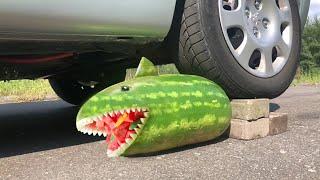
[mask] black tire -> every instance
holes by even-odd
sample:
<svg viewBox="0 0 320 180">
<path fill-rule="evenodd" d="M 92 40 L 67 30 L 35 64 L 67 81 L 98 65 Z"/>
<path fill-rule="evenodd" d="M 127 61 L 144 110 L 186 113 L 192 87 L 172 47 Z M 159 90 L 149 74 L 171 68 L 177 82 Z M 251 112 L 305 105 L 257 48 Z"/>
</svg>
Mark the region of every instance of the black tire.
<svg viewBox="0 0 320 180">
<path fill-rule="evenodd" d="M 277 74 L 269 78 L 261 78 L 253 75 L 240 66 L 232 54 L 223 35 L 219 15 L 218 0 L 186 0 L 182 17 L 179 42 L 179 57 L 176 63 L 180 71 L 184 73 L 200 75 L 212 80 L 222 86 L 230 98 L 275 98 L 282 94 L 289 86 L 294 78 L 299 63 L 301 40 L 300 19 L 297 4 L 295 0 L 289 0 L 292 12 L 293 22 L 293 41 L 290 54 L 287 62 L 283 69 Z"/>
<path fill-rule="evenodd" d="M 59 97 L 63 100 L 71 104 L 76 105 L 81 105 L 95 93 L 99 91 L 101 89 L 98 87 L 92 88 L 88 86 L 84 86 L 79 83 L 79 82 L 75 80 L 65 79 L 49 79 L 50 84 L 52 88 Z"/>
</svg>

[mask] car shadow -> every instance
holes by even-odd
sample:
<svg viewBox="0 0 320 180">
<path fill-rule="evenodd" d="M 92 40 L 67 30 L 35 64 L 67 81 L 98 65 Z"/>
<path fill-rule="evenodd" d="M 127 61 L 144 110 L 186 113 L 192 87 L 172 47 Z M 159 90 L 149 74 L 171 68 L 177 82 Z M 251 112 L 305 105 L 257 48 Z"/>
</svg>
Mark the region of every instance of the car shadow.
<svg viewBox="0 0 320 180">
<path fill-rule="evenodd" d="M 103 137 L 97 137 L 84 135 L 76 130 L 75 121 L 79 107 L 68 104 L 62 101 L 48 101 L 46 102 L 38 102 L 9 104 L 0 104 L 0 158 L 8 157 L 42 151 L 77 145 L 103 140 Z M 141 155 L 131 156 L 132 158 L 139 157 L 154 156 L 178 152 L 221 142 L 227 139 L 227 131 L 224 135 L 214 140 L 202 143 L 190 145 L 154 153 L 152 153 Z"/>
<path fill-rule="evenodd" d="M 76 116 L 79 108 L 66 103 L 62 101 L 49 101 L 45 102 L 37 102 L 13 104 L 0 104 L 0 158 L 24 154 L 70 146 L 102 140 L 103 138 L 100 137 L 86 136 L 80 133 L 76 130 L 75 123 Z"/>
</svg>

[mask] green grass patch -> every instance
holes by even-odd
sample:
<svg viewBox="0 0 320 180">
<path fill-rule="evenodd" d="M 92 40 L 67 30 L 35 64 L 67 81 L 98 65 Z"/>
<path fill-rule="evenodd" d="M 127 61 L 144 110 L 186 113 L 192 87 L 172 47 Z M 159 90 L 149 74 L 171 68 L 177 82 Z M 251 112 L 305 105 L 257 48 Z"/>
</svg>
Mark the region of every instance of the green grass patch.
<svg viewBox="0 0 320 180">
<path fill-rule="evenodd" d="M 47 80 L 16 80 L 14 81 L 5 82 L 1 81 L 0 84 L 0 103 L 17 102 L 26 102 L 39 101 L 51 99 L 58 99 Z M 308 73 L 302 73 L 299 78 L 294 79 L 293 85 L 307 84 L 312 85 L 316 84 L 320 84 L 320 69 L 314 69 Z M 160 74 L 173 73 L 177 73 L 177 70 L 172 67 L 174 66 L 164 66 L 158 69 Z"/>
<path fill-rule="evenodd" d="M 47 80 L 17 80 L 13 81 L 5 82 L 1 81 L 0 84 L 0 103 L 7 102 L 22 102 L 39 101 L 47 99 L 52 99 L 56 98 L 56 96 L 49 83 Z"/>
<path fill-rule="evenodd" d="M 295 78 L 294 83 L 293 81 L 293 85 L 306 84 L 311 85 L 320 84 L 320 68 L 316 68 L 318 69 L 313 69 L 313 70 L 307 73 L 300 73 L 302 74 L 298 77 L 300 78 Z"/>
</svg>

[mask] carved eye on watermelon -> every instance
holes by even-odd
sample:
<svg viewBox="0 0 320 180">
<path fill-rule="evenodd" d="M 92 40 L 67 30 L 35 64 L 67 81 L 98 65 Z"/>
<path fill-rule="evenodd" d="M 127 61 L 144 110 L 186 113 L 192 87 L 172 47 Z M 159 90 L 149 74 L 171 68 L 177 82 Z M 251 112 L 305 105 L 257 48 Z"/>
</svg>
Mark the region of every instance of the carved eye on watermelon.
<svg viewBox="0 0 320 180">
<path fill-rule="evenodd" d="M 79 128 L 84 134 L 90 134 L 97 135 L 106 137 L 106 142 L 108 146 L 108 150 L 107 152 L 109 156 L 115 156 L 119 151 L 123 151 L 130 146 L 140 132 L 144 125 L 148 117 L 148 110 L 144 108 L 134 108 L 130 109 L 110 112 L 93 118 L 90 118 L 82 122 Z"/>
<path fill-rule="evenodd" d="M 130 87 L 128 86 L 122 86 L 121 89 L 121 91 L 129 91 L 130 89 Z"/>
</svg>

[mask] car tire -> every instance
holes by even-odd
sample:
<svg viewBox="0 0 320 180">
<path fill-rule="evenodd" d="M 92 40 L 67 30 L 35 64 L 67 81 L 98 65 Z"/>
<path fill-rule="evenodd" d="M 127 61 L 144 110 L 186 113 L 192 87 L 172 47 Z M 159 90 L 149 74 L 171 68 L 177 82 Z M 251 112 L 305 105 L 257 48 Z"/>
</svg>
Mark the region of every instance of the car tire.
<svg viewBox="0 0 320 180">
<path fill-rule="evenodd" d="M 183 73 L 200 75 L 214 81 L 223 87 L 230 98 L 275 98 L 282 94 L 289 86 L 294 78 L 299 62 L 301 39 L 300 21 L 297 3 L 295 0 L 254 1 L 236 0 L 186 0 L 184 6 L 184 11 L 181 20 L 181 25 L 179 41 L 179 57 L 176 61 L 177 68 Z"/>
<path fill-rule="evenodd" d="M 71 104 L 76 105 L 81 105 L 95 93 L 99 91 L 101 89 L 98 87 L 91 88 L 93 87 L 83 85 L 76 80 L 64 79 L 60 79 L 56 78 L 58 79 L 49 79 L 49 82 L 52 88 L 57 95 L 58 96 L 63 100 Z"/>
</svg>

